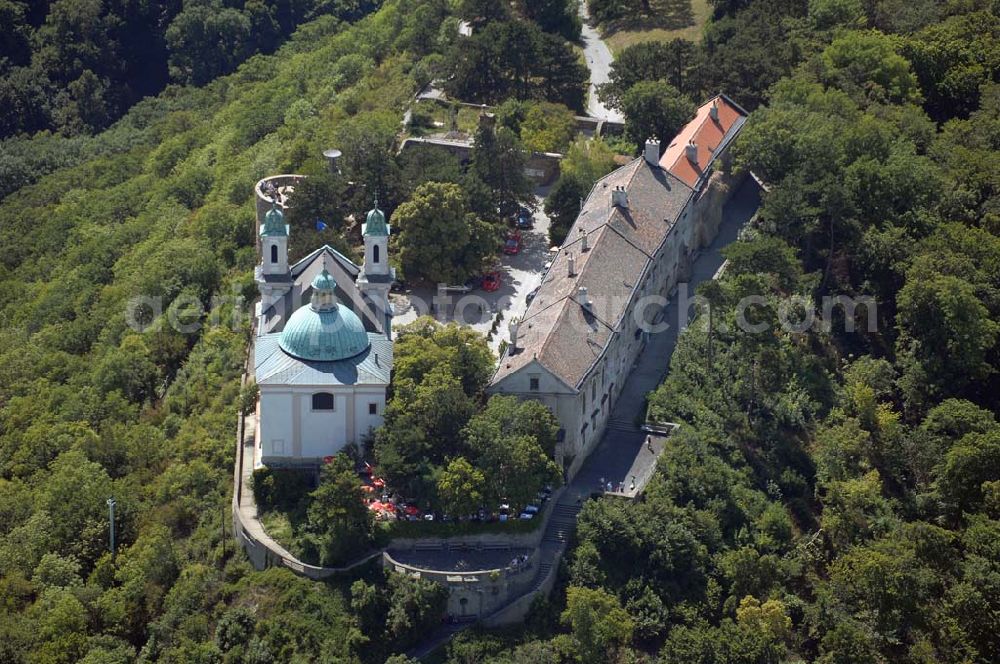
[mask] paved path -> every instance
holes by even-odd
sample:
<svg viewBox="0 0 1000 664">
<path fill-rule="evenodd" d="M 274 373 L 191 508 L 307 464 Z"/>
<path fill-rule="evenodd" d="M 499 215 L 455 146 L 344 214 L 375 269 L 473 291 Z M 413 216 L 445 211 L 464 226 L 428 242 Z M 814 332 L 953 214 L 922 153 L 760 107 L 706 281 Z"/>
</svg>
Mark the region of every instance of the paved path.
<svg viewBox="0 0 1000 664">
<path fill-rule="evenodd" d="M 615 110 L 606 107 L 597 97 L 596 86 L 609 81 L 610 68 L 613 61 L 612 53 L 595 28 L 590 25 L 585 0 L 579 0 L 579 12 L 582 22 L 581 42 L 583 46 L 586 63 L 590 71 L 590 79 L 587 112 L 592 117 L 619 122 L 625 122 L 622 114 Z"/>
<path fill-rule="evenodd" d="M 611 415 L 611 423 L 631 423 L 644 414 L 646 395 L 657 387 L 665 377 L 683 319 L 679 318 L 678 299 L 676 295 L 667 305 L 663 320 L 671 326 L 663 333 L 651 335 L 643 352 L 625 384 Z M 724 262 L 720 251 L 735 240 L 740 230 L 756 211 L 760 203 L 759 188 L 752 178 L 748 178 L 726 205 L 718 234 L 712 243 L 702 251 L 693 263 L 691 279 L 688 285 L 688 296 L 692 298 L 698 285 L 712 278 Z M 616 430 L 605 433 L 605 439 L 614 434 Z"/>
<path fill-rule="evenodd" d="M 646 435 L 636 424 L 644 414 L 646 395 L 657 387 L 666 375 L 678 335 L 678 298 L 674 297 L 667 306 L 664 320 L 671 324 L 666 331 L 651 336 L 627 380 L 614 408 L 602 438 L 556 503 L 543 535 L 538 558 L 539 572 L 535 583 L 528 592 L 534 592 L 540 587 L 548 571 L 557 566 L 576 525 L 576 519 L 585 501 L 598 490 L 602 479 L 625 477 L 631 472 L 637 457 L 643 454 Z M 710 246 L 704 249 L 693 262 L 691 279 L 688 287 L 691 294 L 700 283 L 712 279 L 724 262 L 720 251 L 736 239 L 740 230 L 751 218 L 759 206 L 759 188 L 751 177 L 744 184 L 726 205 L 718 234 Z M 469 624 L 448 626 L 412 652 L 411 656 L 421 658 L 443 645 Z"/>
</svg>

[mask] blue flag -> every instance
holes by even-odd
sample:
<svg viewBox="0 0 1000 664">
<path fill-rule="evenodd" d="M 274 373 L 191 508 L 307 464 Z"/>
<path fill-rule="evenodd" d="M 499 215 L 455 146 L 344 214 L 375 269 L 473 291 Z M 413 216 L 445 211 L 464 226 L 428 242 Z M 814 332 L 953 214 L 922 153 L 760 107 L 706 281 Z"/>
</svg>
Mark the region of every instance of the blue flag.
<svg viewBox="0 0 1000 664">
<path fill-rule="evenodd" d="M 318 218 L 315 223 L 315 227 L 317 231 L 322 231 L 326 229 L 327 228 L 327 224 Z"/>
</svg>

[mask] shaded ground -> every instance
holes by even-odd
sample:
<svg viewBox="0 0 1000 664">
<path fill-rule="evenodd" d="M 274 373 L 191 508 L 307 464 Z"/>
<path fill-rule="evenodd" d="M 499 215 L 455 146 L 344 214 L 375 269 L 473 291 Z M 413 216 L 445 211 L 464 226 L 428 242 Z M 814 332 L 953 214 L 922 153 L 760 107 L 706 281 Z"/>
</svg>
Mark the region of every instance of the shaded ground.
<svg viewBox="0 0 1000 664">
<path fill-rule="evenodd" d="M 645 41 L 666 41 L 677 38 L 682 38 L 691 41 L 699 41 L 704 26 L 711 14 L 711 6 L 708 0 L 650 0 L 651 11 L 648 15 L 639 13 L 604 24 L 600 27 L 605 40 L 612 51 L 616 53 L 630 45 Z"/>
</svg>

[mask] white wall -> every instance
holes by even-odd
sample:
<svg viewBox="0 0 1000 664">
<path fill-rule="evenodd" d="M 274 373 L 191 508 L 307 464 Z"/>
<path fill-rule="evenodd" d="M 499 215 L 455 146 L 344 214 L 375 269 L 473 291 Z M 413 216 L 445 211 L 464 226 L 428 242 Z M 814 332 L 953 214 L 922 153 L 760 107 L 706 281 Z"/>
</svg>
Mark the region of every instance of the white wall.
<svg viewBox="0 0 1000 664">
<path fill-rule="evenodd" d="M 346 445 L 348 436 L 347 426 L 349 411 L 348 395 L 334 392 L 335 406 L 333 411 L 312 410 L 312 399 L 313 389 L 305 393 L 296 393 L 295 396 L 298 403 L 300 452 L 295 456 L 306 457 L 321 457 L 335 454 Z M 315 392 L 333 392 L 328 388 L 316 388 Z"/>
<path fill-rule="evenodd" d="M 293 426 L 293 402 L 291 393 L 273 393 L 262 388 L 260 395 L 260 436 L 263 457 L 276 456 L 291 456 L 293 452 L 294 437 Z"/>
<path fill-rule="evenodd" d="M 371 430 L 382 424 L 385 406 L 385 389 L 380 386 L 266 386 L 261 386 L 260 403 L 260 436 L 263 462 L 313 460 L 338 453 L 348 444 L 354 442 L 361 443 Z M 334 394 L 334 411 L 312 410 L 312 395 L 317 392 L 328 392 Z M 369 403 L 376 404 L 376 415 L 369 415 Z"/>
<path fill-rule="evenodd" d="M 385 390 L 360 390 L 355 393 L 354 435 L 356 442 L 361 443 L 372 431 L 383 423 L 385 404 Z M 369 415 L 369 405 L 373 402 L 376 406 L 376 415 Z"/>
</svg>

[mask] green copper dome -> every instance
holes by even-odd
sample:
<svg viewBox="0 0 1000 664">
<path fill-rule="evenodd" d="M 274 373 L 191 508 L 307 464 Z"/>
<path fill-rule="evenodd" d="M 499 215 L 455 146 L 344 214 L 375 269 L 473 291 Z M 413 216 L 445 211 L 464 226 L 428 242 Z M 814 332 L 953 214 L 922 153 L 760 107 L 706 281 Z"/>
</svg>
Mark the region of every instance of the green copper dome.
<svg viewBox="0 0 1000 664">
<path fill-rule="evenodd" d="M 389 236 L 389 231 L 384 212 L 378 208 L 378 201 L 376 197 L 375 202 L 375 207 L 367 213 L 366 222 L 363 231 L 364 235 L 375 236 Z"/>
<path fill-rule="evenodd" d="M 312 282 L 313 293 L 311 305 L 300 308 L 292 314 L 279 338 L 279 345 L 286 353 L 302 360 L 321 361 L 332 361 L 346 359 L 359 354 L 368 348 L 369 340 L 363 324 L 353 311 L 337 304 L 335 297 L 336 282 L 325 268 Z"/>
<path fill-rule="evenodd" d="M 260 234 L 263 236 L 285 236 L 288 234 L 287 227 L 285 223 L 283 213 L 276 205 L 272 204 L 272 208 L 266 213 L 264 222 Z"/>
</svg>

